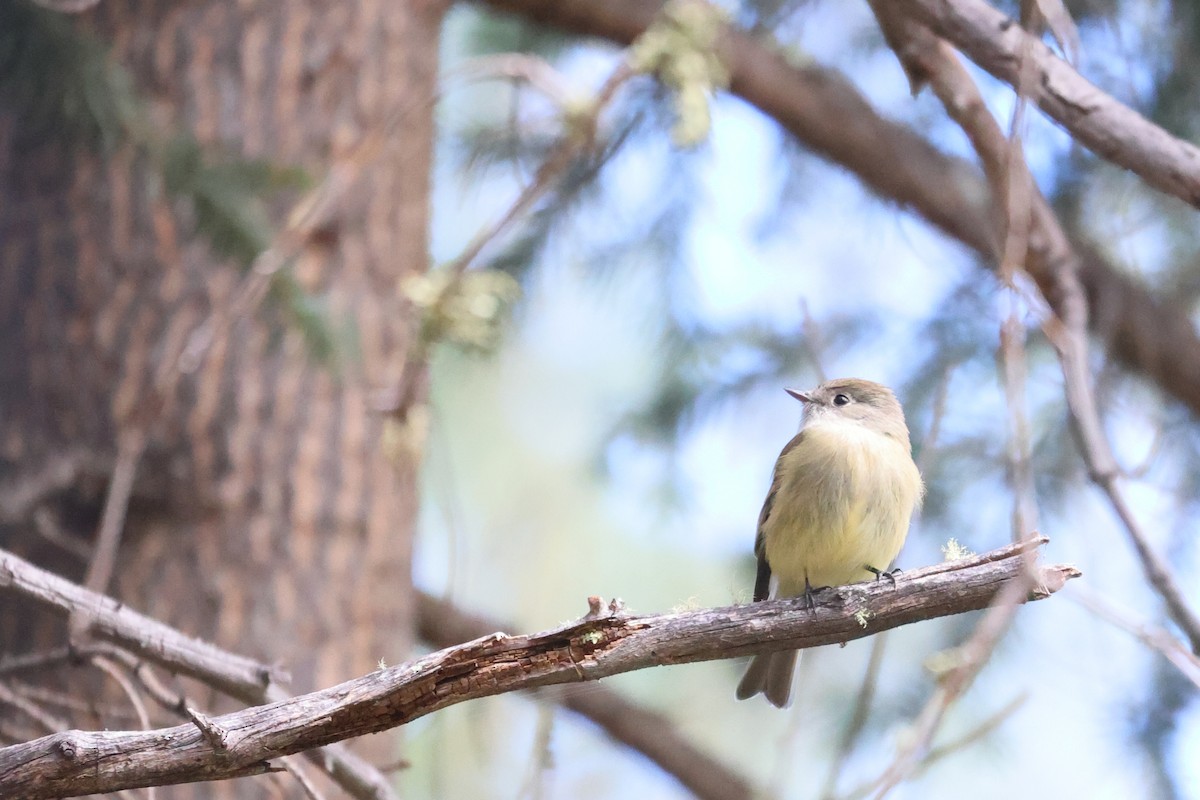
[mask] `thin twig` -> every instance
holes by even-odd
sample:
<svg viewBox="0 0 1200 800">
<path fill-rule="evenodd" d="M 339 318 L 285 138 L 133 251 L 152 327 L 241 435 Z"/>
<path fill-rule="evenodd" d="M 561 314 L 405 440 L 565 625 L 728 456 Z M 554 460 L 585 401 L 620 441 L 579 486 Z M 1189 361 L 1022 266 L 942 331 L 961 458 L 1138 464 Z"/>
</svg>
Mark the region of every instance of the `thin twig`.
<svg viewBox="0 0 1200 800">
<path fill-rule="evenodd" d="M 98 652 L 100 646 L 94 645 L 79 648 L 68 646 L 61 647 L 43 652 L 37 652 L 20 655 L 6 655 L 0 656 L 0 677 L 7 675 L 30 671 L 38 671 L 54 668 L 61 664 L 66 663 L 77 665 L 94 652 Z"/>
<path fill-rule="evenodd" d="M 812 315 L 807 301 L 801 297 L 800 304 L 802 322 L 803 345 L 809 356 L 813 368 L 817 375 L 818 383 L 824 383 L 827 379 L 827 375 L 823 365 L 823 354 L 825 346 L 820 327 Z"/>
<path fill-rule="evenodd" d="M 1163 656 L 1196 686 L 1200 688 L 1200 658 L 1191 652 L 1174 636 L 1166 630 L 1137 620 L 1131 615 L 1110 602 L 1098 593 L 1085 590 L 1067 593 L 1071 599 L 1104 621 L 1131 635 Z"/>
<path fill-rule="evenodd" d="M 472 58 L 453 68 L 446 76 L 446 81 L 463 80 L 488 80 L 505 79 L 522 81 L 536 88 L 562 111 L 568 111 L 579 98 L 570 88 L 560 72 L 544 59 L 528 53 L 518 52 L 508 52 Z"/>
<path fill-rule="evenodd" d="M 142 728 L 148 730 L 152 726 L 145 705 L 142 701 L 140 695 L 126 676 L 117 666 L 114 662 L 103 656 L 93 656 L 91 662 L 94 666 L 106 674 L 118 685 L 128 698 L 136 713 Z M 146 786 L 146 800 L 155 800 L 158 791 L 155 786 Z"/>
<path fill-rule="evenodd" d="M 1026 84 L 1028 96 L 1078 142 L 1102 157 L 1137 174 L 1149 185 L 1181 199 L 1193 206 L 1200 207 L 1200 148 L 1174 136 L 1086 80 L 1074 68 L 1002 12 L 982 0 L 894 0 L 896 10 L 925 25 L 955 45 L 981 67 L 1016 88 Z M 1024 83 L 1025 70 L 1032 70 L 1033 80 Z"/>
<path fill-rule="evenodd" d="M 931 407 L 929 429 L 921 441 L 920 449 L 916 456 L 916 463 L 920 472 L 926 474 L 936 449 L 940 441 L 942 426 L 949 394 L 950 383 L 955 368 L 955 364 L 947 364 L 942 372 L 935 391 Z"/>
<path fill-rule="evenodd" d="M 1030 178 L 1031 223 L 1029 233 L 1029 257 L 1036 260 L 1043 275 L 1037 280 L 1055 316 L 1042 322 L 1044 331 L 1059 354 L 1070 421 L 1091 479 L 1101 489 L 1123 525 L 1140 559 L 1146 579 L 1164 600 L 1168 613 L 1190 641 L 1193 652 L 1200 655 L 1200 620 L 1191 609 L 1166 561 L 1151 547 L 1149 538 L 1132 512 L 1118 483 L 1120 471 L 1105 434 L 1092 388 L 1088 359 L 1088 303 L 1080 279 L 1078 258 L 1056 215 Z M 990 182 L 996 187 L 1008 183 L 1010 166 L 1008 141 L 989 111 L 973 81 L 949 46 L 923 25 L 903 17 L 900 6 L 909 7 L 922 1 L 895 3 L 870 0 L 885 32 L 900 39 L 896 54 L 929 82 L 950 116 L 966 132 Z M 1023 45 L 1035 49 L 1042 45 L 1021 39 Z M 1023 161 L 1018 166 L 1028 171 Z"/>
<path fill-rule="evenodd" d="M 459 276 L 471 266 L 488 245 L 499 238 L 544 195 L 552 188 L 556 180 L 573 164 L 580 154 L 593 146 L 600 113 L 609 105 L 619 88 L 635 74 L 623 61 L 613 71 L 597 93 L 589 113 L 570 119 L 571 127 L 539 167 L 533 179 L 518 195 L 505 212 L 489 227 L 479 232 L 457 258 L 446 267 L 453 275 Z"/>
<path fill-rule="evenodd" d="M 1021 693 L 999 710 L 960 736 L 942 745 L 930 749 L 927 753 L 913 769 L 911 776 L 917 777 L 937 762 L 979 741 L 992 733 L 1028 701 L 1028 693 Z M 879 787 L 878 777 L 853 789 L 841 797 L 840 800 L 861 800 Z"/>
<path fill-rule="evenodd" d="M 1025 394 L 1027 362 L 1024 342 L 1025 330 L 1019 319 L 1017 308 L 1018 300 L 1010 295 L 1011 308 L 1008 316 L 1001 325 L 1000 338 L 1000 350 L 1007 406 L 1009 414 L 1009 432 L 1007 454 L 1008 475 L 1012 494 L 1012 541 L 1018 541 L 1037 528 L 1037 511 L 1031 455 L 1031 435 L 1025 405 Z"/>
<path fill-rule="evenodd" d="M 1009 422 L 1008 466 L 1013 498 L 1011 539 L 1017 542 L 1039 527 L 1031 453 L 1031 434 L 1026 405 L 1027 355 L 1025 347 L 1025 328 L 1021 321 L 1021 293 L 1017 283 L 1017 276 L 1024 273 L 1029 254 L 1030 234 L 1033 222 L 1032 199 L 1036 188 L 1023 156 L 1022 137 L 1027 88 L 1035 75 L 1028 69 L 1022 69 L 1016 102 L 1011 119 L 1004 166 L 1005 182 L 995 187 L 995 196 L 1004 200 L 1003 226 L 1004 242 L 998 273 L 1008 288 L 1009 313 L 1001 328 L 1001 352 Z M 998 173 L 1002 165 L 996 165 L 991 172 Z"/>
<path fill-rule="evenodd" d="M 4 682 L 0 682 L 0 706 L 7 705 L 16 709 L 43 728 L 47 733 L 62 730 L 68 727 L 68 722 L 42 709 L 39 705 L 10 689 Z"/>
<path fill-rule="evenodd" d="M 1029 698 L 1028 692 L 1021 692 L 998 711 L 986 718 L 972 729 L 942 745 L 930 749 L 927 755 L 914 774 L 918 775 L 936 762 L 957 752 L 979 741 L 992 733 L 1026 703 Z"/>
<path fill-rule="evenodd" d="M 149 729 L 151 725 L 149 715 L 140 695 L 124 673 L 118 667 L 113 661 L 103 656 L 93 656 L 90 660 L 93 665 L 113 680 L 123 691 L 132 706 L 143 729 Z"/>
<path fill-rule="evenodd" d="M 306 797 L 310 800 L 324 800 L 324 797 L 317 787 L 303 762 L 297 756 L 287 756 L 280 760 L 284 768 L 300 786 Z"/>
<path fill-rule="evenodd" d="M 552 767 L 553 761 L 551 747 L 557 712 L 557 705 L 549 702 L 538 705 L 536 727 L 526 772 L 516 796 L 524 800 L 540 800 L 544 795 L 544 784 L 547 771 Z"/>
<path fill-rule="evenodd" d="M 99 529 L 86 575 L 82 584 L 86 589 L 101 594 L 106 593 L 112 577 L 137 468 L 145 446 L 146 434 L 138 422 L 129 422 L 119 437 L 117 453 L 104 506 Z"/>
<path fill-rule="evenodd" d="M 995 647 L 1011 625 L 1018 607 L 1026 593 L 1034 587 L 1034 578 L 1028 571 L 1021 571 L 1020 577 L 1005 587 L 991 608 L 977 626 L 972 636 L 952 654 L 956 663 L 939 676 L 938 685 L 930 699 L 916 718 L 894 761 L 879 777 L 874 799 L 881 800 L 901 782 L 909 778 L 929 753 L 932 741 L 948 710 L 971 686 L 975 678 L 988 661 Z"/>
<path fill-rule="evenodd" d="M 833 800 L 836 796 L 837 783 L 858 739 L 865 729 L 871 706 L 876 690 L 888 634 L 884 633 L 874 637 L 866 671 L 856 699 L 853 711 L 844 731 L 835 756 L 832 761 L 825 783 L 820 795 L 823 800 Z"/>
<path fill-rule="evenodd" d="M 92 544 L 80 536 L 66 533 L 56 519 L 54 513 L 45 505 L 36 508 L 32 516 L 34 530 L 45 540 L 57 546 L 70 555 L 86 563 L 91 561 L 93 550 Z"/>
<path fill-rule="evenodd" d="M 784 796 L 792 768 L 796 762 L 794 755 L 799 747 L 801 737 L 809 718 L 808 698 L 803 691 L 796 691 L 799 696 L 793 706 L 786 711 L 786 724 L 773 742 L 773 766 L 767 786 L 767 791 L 763 792 L 767 797 L 775 798 Z M 818 657 L 801 657 L 795 671 L 795 682 L 798 687 L 807 687 L 814 671 L 813 665 Z"/>
<path fill-rule="evenodd" d="M 100 0 L 32 0 L 38 5 L 53 11 L 68 14 L 77 14 L 89 10 L 99 4 Z"/>
<path fill-rule="evenodd" d="M 115 720 L 118 724 L 108 726 L 112 727 L 137 721 L 136 713 L 125 708 L 98 702 L 93 698 L 85 700 L 68 694 L 64 691 L 56 691 L 40 686 L 9 679 L 8 684 L 13 691 L 20 695 L 43 705 L 81 714 L 93 715 L 100 714 L 106 720 Z"/>
</svg>

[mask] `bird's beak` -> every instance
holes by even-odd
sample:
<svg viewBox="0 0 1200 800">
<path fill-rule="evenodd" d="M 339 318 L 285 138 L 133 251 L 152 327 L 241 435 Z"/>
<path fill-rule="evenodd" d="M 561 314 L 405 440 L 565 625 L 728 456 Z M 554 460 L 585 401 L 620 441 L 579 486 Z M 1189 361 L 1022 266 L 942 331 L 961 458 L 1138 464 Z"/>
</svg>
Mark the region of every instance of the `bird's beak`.
<svg viewBox="0 0 1200 800">
<path fill-rule="evenodd" d="M 808 403 L 812 402 L 812 399 L 808 393 L 788 388 L 784 389 L 790 396 L 803 403 Z"/>
</svg>

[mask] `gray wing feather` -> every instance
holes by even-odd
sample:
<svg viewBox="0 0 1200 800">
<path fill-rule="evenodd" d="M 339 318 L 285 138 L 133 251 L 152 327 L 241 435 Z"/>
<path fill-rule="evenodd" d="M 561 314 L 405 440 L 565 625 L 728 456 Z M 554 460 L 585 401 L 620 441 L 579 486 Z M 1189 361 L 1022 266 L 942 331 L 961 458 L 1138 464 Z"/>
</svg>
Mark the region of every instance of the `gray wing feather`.
<svg viewBox="0 0 1200 800">
<path fill-rule="evenodd" d="M 753 598 L 755 602 L 767 599 L 769 594 L 771 571 L 765 552 L 764 527 L 771 513 L 781 481 L 780 467 L 783 457 L 801 442 L 804 432 L 800 431 L 784 446 L 775 465 L 771 486 L 760 512 L 754 549 L 757 559 L 757 572 Z"/>
</svg>

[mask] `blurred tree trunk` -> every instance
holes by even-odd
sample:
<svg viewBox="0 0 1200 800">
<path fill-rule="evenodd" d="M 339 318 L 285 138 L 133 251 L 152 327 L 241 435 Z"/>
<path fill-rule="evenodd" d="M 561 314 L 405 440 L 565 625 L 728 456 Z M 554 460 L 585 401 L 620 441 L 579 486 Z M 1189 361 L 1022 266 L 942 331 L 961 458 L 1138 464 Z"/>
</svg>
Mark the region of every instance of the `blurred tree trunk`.
<svg viewBox="0 0 1200 800">
<path fill-rule="evenodd" d="M 404 658 L 412 639 L 411 538 L 416 514 L 416 448 L 385 447 L 385 421 L 369 407 L 371 392 L 400 382 L 413 327 L 398 287 L 406 275 L 426 269 L 429 186 L 441 3 L 417 0 L 398 2 L 104 0 L 74 21 L 95 33 L 132 74 L 158 126 L 190 132 L 206 150 L 301 166 L 318 179 L 399 112 L 399 121 L 338 212 L 335 224 L 288 266 L 305 289 L 327 300 L 334 315 L 349 315 L 357 330 L 357 354 L 335 370 L 312 359 L 301 334 L 268 301 L 215 341 L 194 373 L 171 377 L 185 340 L 213 311 L 227 308 L 242 277 L 235 265 L 220 262 L 195 235 L 185 211 L 162 194 L 132 147 L 119 148 L 109 157 L 26 135 L 20 118 L 0 108 L 0 542 L 78 580 L 87 564 L 45 537 L 94 536 L 121 435 L 141 431 L 147 435 L 110 592 L 175 626 L 290 670 L 296 692 L 326 685 Z M 63 643 L 63 628 L 0 605 L 0 653 Z M 219 709 L 217 699 L 187 686 L 201 705 Z M 395 746 L 381 738 L 372 757 L 384 759 Z M 165 374 L 166 391 L 157 396 L 153 386 Z"/>
</svg>

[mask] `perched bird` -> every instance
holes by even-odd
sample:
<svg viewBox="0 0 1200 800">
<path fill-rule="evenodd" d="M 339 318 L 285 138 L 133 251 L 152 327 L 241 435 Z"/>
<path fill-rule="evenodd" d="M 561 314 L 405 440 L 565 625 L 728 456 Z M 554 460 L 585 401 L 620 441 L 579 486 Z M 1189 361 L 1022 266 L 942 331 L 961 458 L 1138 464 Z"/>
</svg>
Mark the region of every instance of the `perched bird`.
<svg viewBox="0 0 1200 800">
<path fill-rule="evenodd" d="M 862 379 L 847 378 L 829 381 L 806 393 L 788 389 L 788 393 L 805 405 L 800 431 L 785 445 L 776 463 L 772 484 L 760 513 L 755 546 L 758 567 L 753 600 L 806 595 L 811 607 L 813 589 L 857 582 L 884 575 L 905 541 L 913 512 L 921 501 L 924 486 L 911 454 L 911 444 L 902 409 L 893 392 L 883 385 Z M 737 697 L 742 700 L 762 692 L 774 706 L 788 706 L 798 650 L 755 655 L 737 688 Z"/>
</svg>

